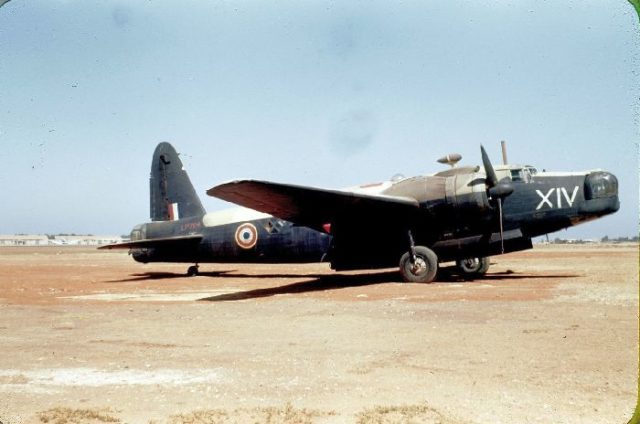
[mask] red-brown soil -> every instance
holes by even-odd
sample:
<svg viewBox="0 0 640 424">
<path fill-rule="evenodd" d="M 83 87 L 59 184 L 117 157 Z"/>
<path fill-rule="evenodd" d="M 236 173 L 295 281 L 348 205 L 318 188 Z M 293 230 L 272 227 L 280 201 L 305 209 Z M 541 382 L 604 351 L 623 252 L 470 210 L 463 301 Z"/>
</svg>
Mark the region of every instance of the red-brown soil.
<svg viewBox="0 0 640 424">
<path fill-rule="evenodd" d="M 125 253 L 73 247 L 0 248 L 0 420 L 3 424 L 26 422 L 176 422 L 363 423 L 386 422 L 499 423 L 622 423 L 629 419 L 636 403 L 638 366 L 638 248 L 634 245 L 536 246 L 534 250 L 492 258 L 492 266 L 485 278 L 467 282 L 445 271 L 438 282 L 428 285 L 401 283 L 396 271 L 335 273 L 325 264 L 297 265 L 254 265 L 202 264 L 200 277 L 184 277 L 188 264 L 137 264 Z"/>
</svg>

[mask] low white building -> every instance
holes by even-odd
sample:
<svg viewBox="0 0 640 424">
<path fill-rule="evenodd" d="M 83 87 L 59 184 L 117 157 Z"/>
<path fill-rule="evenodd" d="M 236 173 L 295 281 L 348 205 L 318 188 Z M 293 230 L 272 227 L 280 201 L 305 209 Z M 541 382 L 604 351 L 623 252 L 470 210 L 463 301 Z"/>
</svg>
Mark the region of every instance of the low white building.
<svg viewBox="0 0 640 424">
<path fill-rule="evenodd" d="M 123 240 L 121 236 L 105 235 L 101 236 L 85 235 L 56 235 L 52 241 L 52 244 L 58 245 L 81 246 L 94 246 L 122 242 Z"/>
<path fill-rule="evenodd" d="M 50 239 L 45 235 L 0 235 L 0 246 L 45 246 L 49 245 Z"/>
<path fill-rule="evenodd" d="M 58 235 L 54 236 L 40 235 L 0 235 L 0 246 L 89 246 L 96 246 L 114 243 L 118 243 L 123 241 L 122 236 L 108 235 L 101 235 L 97 236 L 89 235 Z"/>
</svg>

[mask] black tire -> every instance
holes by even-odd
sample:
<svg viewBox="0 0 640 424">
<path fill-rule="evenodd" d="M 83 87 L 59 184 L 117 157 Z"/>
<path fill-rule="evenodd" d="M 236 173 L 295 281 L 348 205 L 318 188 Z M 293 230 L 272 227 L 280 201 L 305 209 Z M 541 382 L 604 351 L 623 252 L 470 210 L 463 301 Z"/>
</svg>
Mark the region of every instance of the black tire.
<svg viewBox="0 0 640 424">
<path fill-rule="evenodd" d="M 414 263 L 410 252 L 407 252 L 401 256 L 399 267 L 401 274 L 405 282 L 427 283 L 431 283 L 436 277 L 438 265 L 438 260 L 436 254 L 431 250 L 422 246 L 416 246 L 414 249 L 416 257 L 416 263 Z"/>
<path fill-rule="evenodd" d="M 490 265 L 490 261 L 488 257 L 477 257 L 475 258 L 468 258 L 456 261 L 456 267 L 459 273 L 463 276 L 467 278 L 471 278 L 483 276 L 488 270 Z"/>
<path fill-rule="evenodd" d="M 193 265 L 195 266 L 190 266 L 187 271 L 187 276 L 191 277 L 193 276 L 197 276 L 199 272 L 198 266 L 197 266 Z"/>
</svg>

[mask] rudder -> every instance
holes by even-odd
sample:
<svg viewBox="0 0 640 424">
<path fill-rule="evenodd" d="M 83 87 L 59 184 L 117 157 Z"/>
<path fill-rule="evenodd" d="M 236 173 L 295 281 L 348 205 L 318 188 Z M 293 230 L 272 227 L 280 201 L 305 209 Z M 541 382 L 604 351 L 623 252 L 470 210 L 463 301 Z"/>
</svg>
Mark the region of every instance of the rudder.
<svg viewBox="0 0 640 424">
<path fill-rule="evenodd" d="M 162 142 L 156 148 L 153 155 L 150 178 L 150 217 L 152 221 L 165 221 L 191 217 L 203 216 L 205 211 L 185 170 L 177 152 L 170 143 Z"/>
</svg>

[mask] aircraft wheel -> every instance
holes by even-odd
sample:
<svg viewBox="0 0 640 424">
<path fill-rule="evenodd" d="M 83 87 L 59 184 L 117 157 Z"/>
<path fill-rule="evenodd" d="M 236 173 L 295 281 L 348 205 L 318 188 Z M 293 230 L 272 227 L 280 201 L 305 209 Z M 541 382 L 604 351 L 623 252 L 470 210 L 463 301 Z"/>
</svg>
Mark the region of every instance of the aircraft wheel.
<svg viewBox="0 0 640 424">
<path fill-rule="evenodd" d="M 187 276 L 197 276 L 199 272 L 199 270 L 197 265 L 193 265 L 195 266 L 190 266 L 187 271 Z"/>
<path fill-rule="evenodd" d="M 436 254 L 431 250 L 422 246 L 417 246 L 414 248 L 415 254 L 415 261 L 412 257 L 411 252 L 407 252 L 403 254 L 400 260 L 400 272 L 403 278 L 406 282 L 431 283 L 435 278 L 437 272 L 438 262 Z"/>
<path fill-rule="evenodd" d="M 488 257 L 477 257 L 473 258 L 468 258 L 456 261 L 456 266 L 461 275 L 468 277 L 476 277 L 484 275 L 488 270 L 490 265 L 490 261 Z"/>
</svg>

